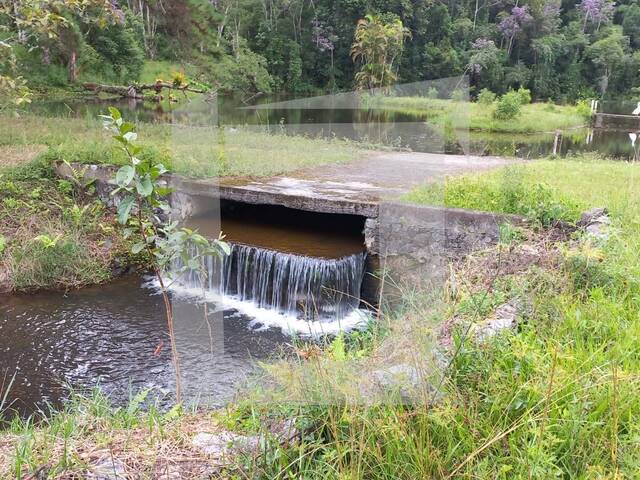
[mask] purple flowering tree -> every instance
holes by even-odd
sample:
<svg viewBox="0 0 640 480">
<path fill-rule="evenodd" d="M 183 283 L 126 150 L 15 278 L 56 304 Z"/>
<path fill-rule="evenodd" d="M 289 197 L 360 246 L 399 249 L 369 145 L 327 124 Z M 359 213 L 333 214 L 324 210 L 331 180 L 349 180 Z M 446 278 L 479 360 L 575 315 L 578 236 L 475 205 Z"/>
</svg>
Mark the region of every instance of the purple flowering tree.
<svg viewBox="0 0 640 480">
<path fill-rule="evenodd" d="M 508 40 L 507 52 L 509 55 L 512 49 L 514 40 L 523 27 L 532 21 L 533 17 L 530 15 L 528 6 L 519 7 L 519 6 L 512 7 L 511 14 L 503 18 L 503 20 L 499 23 L 498 27 L 504 38 Z"/>
<path fill-rule="evenodd" d="M 332 84 L 334 81 L 334 58 L 335 42 L 340 38 L 333 33 L 333 29 L 324 25 L 323 23 L 316 19 L 311 20 L 312 32 L 311 39 L 317 49 L 321 52 L 329 52 L 331 61 L 331 71 L 330 75 Z"/>
<path fill-rule="evenodd" d="M 544 5 L 542 11 L 541 28 L 544 33 L 551 33 L 557 30 L 561 23 L 561 2 L 558 0 L 549 0 Z"/>
<path fill-rule="evenodd" d="M 478 74 L 490 67 L 498 62 L 499 51 L 494 42 L 484 38 L 477 38 L 471 45 L 472 52 L 470 58 L 468 68 L 471 72 Z"/>
<path fill-rule="evenodd" d="M 610 0 L 582 0 L 579 6 L 579 8 L 583 16 L 583 31 L 585 31 L 588 22 L 596 25 L 596 31 L 599 30 L 601 24 L 610 22 L 613 16 L 615 7 L 615 3 Z"/>
</svg>

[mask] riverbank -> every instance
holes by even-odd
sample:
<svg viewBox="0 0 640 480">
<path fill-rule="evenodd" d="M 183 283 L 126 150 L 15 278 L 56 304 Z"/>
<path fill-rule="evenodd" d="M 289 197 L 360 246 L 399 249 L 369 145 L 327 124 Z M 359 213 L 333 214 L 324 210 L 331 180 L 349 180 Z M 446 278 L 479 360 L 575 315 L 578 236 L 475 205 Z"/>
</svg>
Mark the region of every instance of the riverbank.
<svg viewBox="0 0 640 480">
<path fill-rule="evenodd" d="M 493 115 L 497 102 L 488 105 L 474 102 L 434 99 L 423 97 L 394 97 L 376 96 L 365 98 L 365 105 L 370 108 L 377 108 L 417 115 L 425 116 L 427 122 L 459 129 L 481 132 L 510 133 L 537 133 L 578 128 L 588 124 L 589 120 L 577 106 L 569 105 L 558 105 L 550 103 L 534 103 L 522 105 L 520 114 L 515 118 L 505 120 L 497 119 Z"/>
<path fill-rule="evenodd" d="M 445 288 L 434 292 L 418 292 L 403 284 L 404 303 L 384 312 L 379 323 L 367 331 L 338 337 L 327 345 L 297 344 L 294 356 L 266 367 L 261 389 L 243 390 L 244 401 L 220 413 L 199 411 L 194 418 L 212 425 L 212 417 L 235 435 L 226 437 L 230 444 L 241 444 L 277 419 L 290 418 L 300 433 L 293 442 L 266 442 L 260 449 L 238 452 L 228 459 L 223 476 L 322 478 L 556 478 L 633 478 L 640 467 L 640 449 L 636 440 L 640 427 L 640 362 L 635 354 L 639 340 L 640 294 L 640 199 L 637 187 L 640 175 L 637 165 L 586 159 L 579 161 L 546 161 L 448 180 L 439 190 L 446 205 L 528 215 L 533 223 L 527 228 L 502 227 L 502 243 L 453 265 Z M 114 410 L 123 418 L 128 409 L 112 410 L 104 406 L 60 415 L 38 427 L 21 421 L 0 435 L 5 468 L 33 472 L 45 466 L 61 478 L 65 472 L 85 471 L 93 460 L 84 453 L 94 447 L 131 472 L 148 471 L 144 465 L 165 465 L 175 454 L 176 464 L 188 455 L 216 466 L 214 457 L 194 447 L 197 434 L 212 427 L 194 428 L 173 409 L 164 420 L 133 407 L 135 421 L 114 423 Z M 148 441 L 148 454 L 127 455 L 125 445 Z M 595 206 L 608 208 L 580 222 L 580 211 Z M 173 448 L 154 449 L 158 431 Z M 82 428 L 86 412 L 104 419 Z M 412 199 L 426 203 L 437 203 L 432 194 Z"/>
<path fill-rule="evenodd" d="M 64 179 L 58 178 L 51 165 L 41 154 L 43 148 L 22 150 L 20 155 L 31 154 L 36 157 L 24 164 L 20 161 L 5 157 L 6 166 L 0 168 L 0 292 L 31 291 L 42 289 L 67 289 L 105 282 L 123 273 L 144 264 L 144 259 L 130 254 L 130 240 L 125 240 L 115 226 L 115 215 L 94 197 L 91 185 L 82 185 L 79 178 Z"/>
</svg>

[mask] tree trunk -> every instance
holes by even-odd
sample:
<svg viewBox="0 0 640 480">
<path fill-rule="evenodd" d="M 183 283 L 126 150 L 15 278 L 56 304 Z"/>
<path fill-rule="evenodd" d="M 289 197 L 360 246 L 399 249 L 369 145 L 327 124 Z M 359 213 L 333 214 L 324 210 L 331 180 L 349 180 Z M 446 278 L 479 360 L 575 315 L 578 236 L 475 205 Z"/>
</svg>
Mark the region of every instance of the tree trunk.
<svg viewBox="0 0 640 480">
<path fill-rule="evenodd" d="M 72 83 L 76 83 L 78 78 L 77 63 L 77 55 L 75 51 L 72 51 L 69 61 L 68 66 L 68 72 L 69 82 Z"/>
</svg>

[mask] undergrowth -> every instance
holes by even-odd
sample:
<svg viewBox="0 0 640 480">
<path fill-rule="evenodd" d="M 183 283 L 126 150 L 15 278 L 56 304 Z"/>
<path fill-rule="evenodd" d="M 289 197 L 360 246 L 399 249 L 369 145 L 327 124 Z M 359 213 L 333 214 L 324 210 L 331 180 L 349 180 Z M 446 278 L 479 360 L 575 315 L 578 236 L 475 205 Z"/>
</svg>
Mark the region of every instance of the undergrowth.
<svg viewBox="0 0 640 480">
<path fill-rule="evenodd" d="M 90 185 L 88 191 L 72 181 L 57 178 L 47 158 L 41 157 L 26 164 L 0 170 L 0 234 L 3 239 L 4 247 L 0 253 L 0 278 L 1 290 L 32 290 L 42 288 L 74 288 L 89 284 L 101 283 L 113 277 L 114 268 L 123 269 L 136 261 L 127 254 L 126 242 L 113 228 L 112 214 L 92 194 Z"/>
</svg>

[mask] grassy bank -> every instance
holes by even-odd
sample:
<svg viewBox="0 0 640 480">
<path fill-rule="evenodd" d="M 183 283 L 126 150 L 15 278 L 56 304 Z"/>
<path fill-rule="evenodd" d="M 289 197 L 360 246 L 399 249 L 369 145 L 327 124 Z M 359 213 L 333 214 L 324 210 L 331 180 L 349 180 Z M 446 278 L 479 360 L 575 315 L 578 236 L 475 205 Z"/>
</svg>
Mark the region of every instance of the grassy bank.
<svg viewBox="0 0 640 480">
<path fill-rule="evenodd" d="M 354 144 L 339 140 L 327 140 L 267 133 L 260 128 L 221 129 L 216 127 L 184 127 L 155 124 L 140 124 L 138 129 L 140 140 L 146 154 L 155 156 L 165 163 L 172 172 L 199 177 L 224 176 L 265 176 L 279 174 L 317 165 L 343 163 L 359 157 L 365 152 Z M 78 119 L 41 117 L 25 115 L 19 118 L 0 116 L 0 146 L 9 147 L 43 145 L 47 147 L 46 158 L 51 161 L 66 160 L 70 162 L 122 164 L 125 160 L 123 154 L 116 148 L 98 119 Z"/>
<path fill-rule="evenodd" d="M 537 221 L 532 229 L 504 228 L 502 245 L 454 265 L 440 302 L 424 301 L 407 289 L 405 307 L 391 318 L 390 329 L 366 358 L 375 360 L 388 355 L 390 344 L 406 351 L 407 339 L 416 338 L 416 353 L 426 338 L 447 352 L 452 360 L 442 382 L 443 396 L 433 405 L 434 395 L 419 397 L 416 405 L 384 404 L 367 408 L 342 402 L 306 409 L 303 418 L 316 427 L 303 445 L 274 455 L 279 460 L 263 465 L 265 479 L 292 472 L 301 478 L 568 478 L 575 479 L 636 478 L 640 468 L 640 448 L 637 440 L 640 429 L 640 359 L 637 347 L 640 337 L 640 200 L 637 188 L 640 170 L 633 164 L 588 160 L 534 163 L 523 167 L 449 180 L 443 188 L 427 187 L 415 191 L 410 199 L 434 204 L 436 198 L 451 206 L 524 214 Z M 611 212 L 612 225 L 607 238 L 597 240 L 582 233 L 535 227 L 540 222 L 550 224 L 557 218 L 575 222 L 581 209 L 593 206 L 606 206 Z M 313 361 L 275 371 L 285 393 L 300 385 L 297 373 L 311 362 L 313 370 L 324 372 L 326 392 L 336 384 L 336 356 L 330 351 Z M 473 331 L 507 302 L 517 306 L 518 328 L 481 341 L 473 341 Z M 346 356 L 358 364 L 360 373 L 367 371 L 356 350 Z"/>
<path fill-rule="evenodd" d="M 445 185 L 415 190 L 410 200 L 527 215 L 534 221 L 529 228 L 504 227 L 500 245 L 451 265 L 446 288 L 430 293 L 413 291 L 410 285 L 397 285 L 405 291 L 404 303 L 387 312 L 376 329 L 336 339 L 325 348 L 297 344 L 294 356 L 266 368 L 269 389 L 252 390 L 242 406 L 221 414 L 229 428 L 258 428 L 286 408 L 302 433 L 293 445 L 269 445 L 251 461 L 238 457 L 231 463 L 247 478 L 376 478 L 509 479 L 514 478 L 633 479 L 640 470 L 640 359 L 637 346 L 640 341 L 640 204 L 638 165 L 588 160 L 542 162 L 447 181 Z M 432 386 L 416 392 L 408 403 L 391 394 L 372 404 L 372 393 L 360 388 L 374 369 L 409 363 L 417 367 Z M 560 218 L 573 223 L 583 208 L 605 205 L 610 211 L 611 225 L 605 238 L 594 238 L 568 227 L 540 228 Z M 506 304 L 516 305 L 517 328 L 477 340 L 478 330 Z M 18 443 L 13 432 L 0 433 L 0 445 L 11 445 L 5 464 L 14 466 L 21 451 L 41 459 L 44 442 Z M 65 433 L 45 425 L 31 436 L 64 445 Z M 64 471 L 60 449 L 46 459 Z M 432 358 L 434 347 L 443 353 L 444 362 Z M 142 435 L 153 443 L 155 427 Z M 43 463 L 35 461 L 28 463 L 31 471 Z M 175 432 L 165 438 L 186 438 Z M 69 416 L 70 423 L 85 417 Z"/>
<path fill-rule="evenodd" d="M 0 291 L 31 290 L 43 288 L 75 288 L 85 285 L 104 282 L 138 262 L 128 254 L 129 246 L 115 228 L 114 215 L 92 196 L 90 186 L 86 189 L 71 181 L 58 179 L 47 160 L 37 157 L 39 150 L 30 151 L 36 158 L 25 163 L 5 157 L 6 164 L 14 166 L 0 167 Z M 19 155 L 25 155 L 28 150 L 22 150 Z"/>
<path fill-rule="evenodd" d="M 445 125 L 450 125 L 454 128 L 467 129 L 474 131 L 513 133 L 526 133 L 547 132 L 578 127 L 587 124 L 588 120 L 580 113 L 578 107 L 569 105 L 557 105 L 545 103 L 535 103 L 523 105 L 521 113 L 517 118 L 508 120 L 501 120 L 494 118 L 493 113 L 496 105 L 486 105 L 474 102 L 468 102 L 425 98 L 427 97 L 389 97 L 378 96 L 365 99 L 365 105 L 371 108 L 378 108 L 418 115 L 425 116 L 428 122 Z"/>
</svg>

